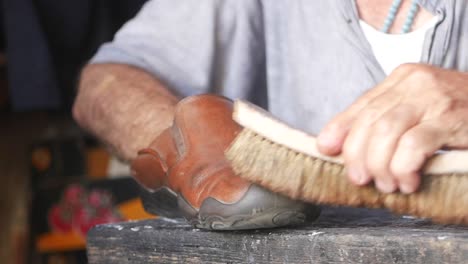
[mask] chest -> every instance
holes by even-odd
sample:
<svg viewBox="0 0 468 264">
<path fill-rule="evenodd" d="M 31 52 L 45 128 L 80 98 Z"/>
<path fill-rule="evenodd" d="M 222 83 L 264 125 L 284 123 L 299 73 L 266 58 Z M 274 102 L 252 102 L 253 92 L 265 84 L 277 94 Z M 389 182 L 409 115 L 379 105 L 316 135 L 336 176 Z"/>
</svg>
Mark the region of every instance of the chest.
<svg viewBox="0 0 468 264">
<path fill-rule="evenodd" d="M 353 0 L 312 1 L 298 0 L 293 2 L 280 1 L 264 2 L 264 25 L 266 62 L 269 108 L 275 114 L 292 125 L 315 134 L 331 118 L 344 109 L 363 93 L 384 79 L 386 75 L 359 23 L 359 15 Z M 445 67 L 463 70 L 468 61 L 468 57 L 464 57 L 463 35 L 449 33 L 462 26 L 455 23 L 467 23 L 454 20 L 455 13 L 462 9 L 441 9 L 440 18 L 430 35 L 424 36 L 423 45 L 418 56 L 424 62 Z"/>
</svg>

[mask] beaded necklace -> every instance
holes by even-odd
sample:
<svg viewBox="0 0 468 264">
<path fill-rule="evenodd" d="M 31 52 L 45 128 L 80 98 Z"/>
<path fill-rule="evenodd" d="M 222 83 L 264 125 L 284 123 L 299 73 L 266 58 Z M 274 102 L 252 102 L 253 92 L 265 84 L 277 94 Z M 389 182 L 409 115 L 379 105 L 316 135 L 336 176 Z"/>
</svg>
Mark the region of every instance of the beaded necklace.
<svg viewBox="0 0 468 264">
<path fill-rule="evenodd" d="M 381 31 L 385 33 L 388 33 L 390 29 L 393 24 L 396 17 L 396 15 L 401 5 L 402 0 L 394 0 L 390 8 Z M 408 12 L 407 17 L 402 27 L 401 32 L 402 34 L 407 33 L 410 31 L 414 21 L 416 15 L 419 10 L 418 0 L 413 0 L 411 4 L 411 6 Z"/>
</svg>

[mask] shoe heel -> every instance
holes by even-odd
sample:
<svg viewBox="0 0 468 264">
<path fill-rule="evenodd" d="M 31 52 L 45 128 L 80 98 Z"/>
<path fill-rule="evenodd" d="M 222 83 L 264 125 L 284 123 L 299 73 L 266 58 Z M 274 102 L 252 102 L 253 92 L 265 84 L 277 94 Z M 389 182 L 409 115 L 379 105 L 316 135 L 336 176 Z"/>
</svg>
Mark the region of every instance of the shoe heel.
<svg viewBox="0 0 468 264">
<path fill-rule="evenodd" d="M 163 187 L 153 192 L 151 192 L 143 188 L 141 188 L 140 194 L 145 211 L 151 214 L 169 218 L 183 218 L 183 213 L 180 209 L 178 204 L 177 195 L 169 189 L 165 187 Z"/>
</svg>

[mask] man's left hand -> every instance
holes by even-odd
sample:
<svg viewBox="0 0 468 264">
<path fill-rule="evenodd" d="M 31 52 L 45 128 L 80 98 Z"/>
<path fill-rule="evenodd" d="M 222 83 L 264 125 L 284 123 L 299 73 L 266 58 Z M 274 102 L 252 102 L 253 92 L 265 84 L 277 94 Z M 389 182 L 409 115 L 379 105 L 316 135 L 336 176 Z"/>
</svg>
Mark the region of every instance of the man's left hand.
<svg viewBox="0 0 468 264">
<path fill-rule="evenodd" d="M 387 193 L 393 192 L 398 189 L 404 193 L 411 193 L 417 190 L 421 181 L 419 173 L 428 157 L 432 156 L 437 150 L 444 148 L 468 148 L 468 73 L 444 69 L 422 64 L 405 64 L 396 69 L 380 84 L 362 96 L 346 110 L 338 115 L 323 129 L 318 138 L 318 146 L 321 152 L 328 155 L 343 155 L 350 180 L 355 184 L 364 185 L 373 180 L 380 191 Z"/>
</svg>

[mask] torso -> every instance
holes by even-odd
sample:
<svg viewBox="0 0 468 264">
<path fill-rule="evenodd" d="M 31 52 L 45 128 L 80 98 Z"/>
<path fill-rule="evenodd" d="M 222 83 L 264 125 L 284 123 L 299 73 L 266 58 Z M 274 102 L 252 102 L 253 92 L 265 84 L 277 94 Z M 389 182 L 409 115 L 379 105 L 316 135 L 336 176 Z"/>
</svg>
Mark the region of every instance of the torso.
<svg viewBox="0 0 468 264">
<path fill-rule="evenodd" d="M 208 92 L 222 94 L 231 98 L 246 98 L 268 108 L 277 117 L 296 127 L 316 134 L 331 118 L 344 109 L 363 93 L 384 79 L 386 75 L 376 59 L 359 23 L 360 18 L 376 28 L 381 27 L 392 0 L 355 0 L 341 0 L 314 1 L 310 0 L 280 1 L 276 0 L 213 0 L 199 1 L 185 0 L 176 5 L 170 0 L 149 1 L 147 12 L 134 22 L 127 23 L 126 28 L 117 35 L 115 44 L 101 49 L 101 54 L 95 62 L 115 61 L 142 67 L 155 74 L 182 96 Z M 462 71 L 468 71 L 468 0 L 419 0 L 430 13 L 422 10 L 416 19 L 415 29 L 422 27 L 435 15 L 440 17 L 433 29 L 429 31 L 424 41 L 421 62 Z M 405 2 L 395 24 L 390 33 L 398 33 L 406 13 L 408 2 Z M 369 8 L 362 8 L 366 2 L 370 4 Z M 376 4 L 386 6 L 380 10 Z M 139 54 L 135 58 L 128 54 Z"/>
<path fill-rule="evenodd" d="M 308 0 L 300 0 L 285 4 L 277 4 L 277 0 L 264 1 L 265 29 L 267 48 L 267 74 L 269 109 L 274 115 L 303 130 L 316 134 L 331 118 L 344 109 L 366 91 L 372 88 L 385 78 L 386 74 L 373 53 L 372 48 L 361 28 L 358 19 L 363 19 L 373 27 L 380 28 L 387 14 L 391 1 L 377 1 L 387 3 L 381 14 L 372 15 L 372 8 L 360 8 L 351 0 L 316 1 L 312 6 Z M 442 13 L 441 17 L 424 38 L 420 52 L 420 62 L 443 66 L 452 64 L 444 54 L 447 39 L 459 38 L 459 36 L 449 34 L 455 26 L 448 20 L 449 16 Z M 429 16 L 426 11 L 421 11 L 416 20 L 415 29 L 422 27 L 434 17 L 431 12 Z M 399 16 L 390 33 L 398 33 L 406 16 Z M 457 69 L 468 70 L 468 58 L 462 62 L 458 62 Z M 440 12 L 451 12 L 448 0 L 441 8 Z M 452 43 L 454 53 L 461 43 L 457 40 Z M 404 2 L 401 13 L 406 14 L 408 2 Z M 353 8 L 357 8 L 358 14 L 354 14 Z M 358 5 L 364 0 L 357 0 Z M 432 10 L 436 15 L 438 10 Z"/>
</svg>

